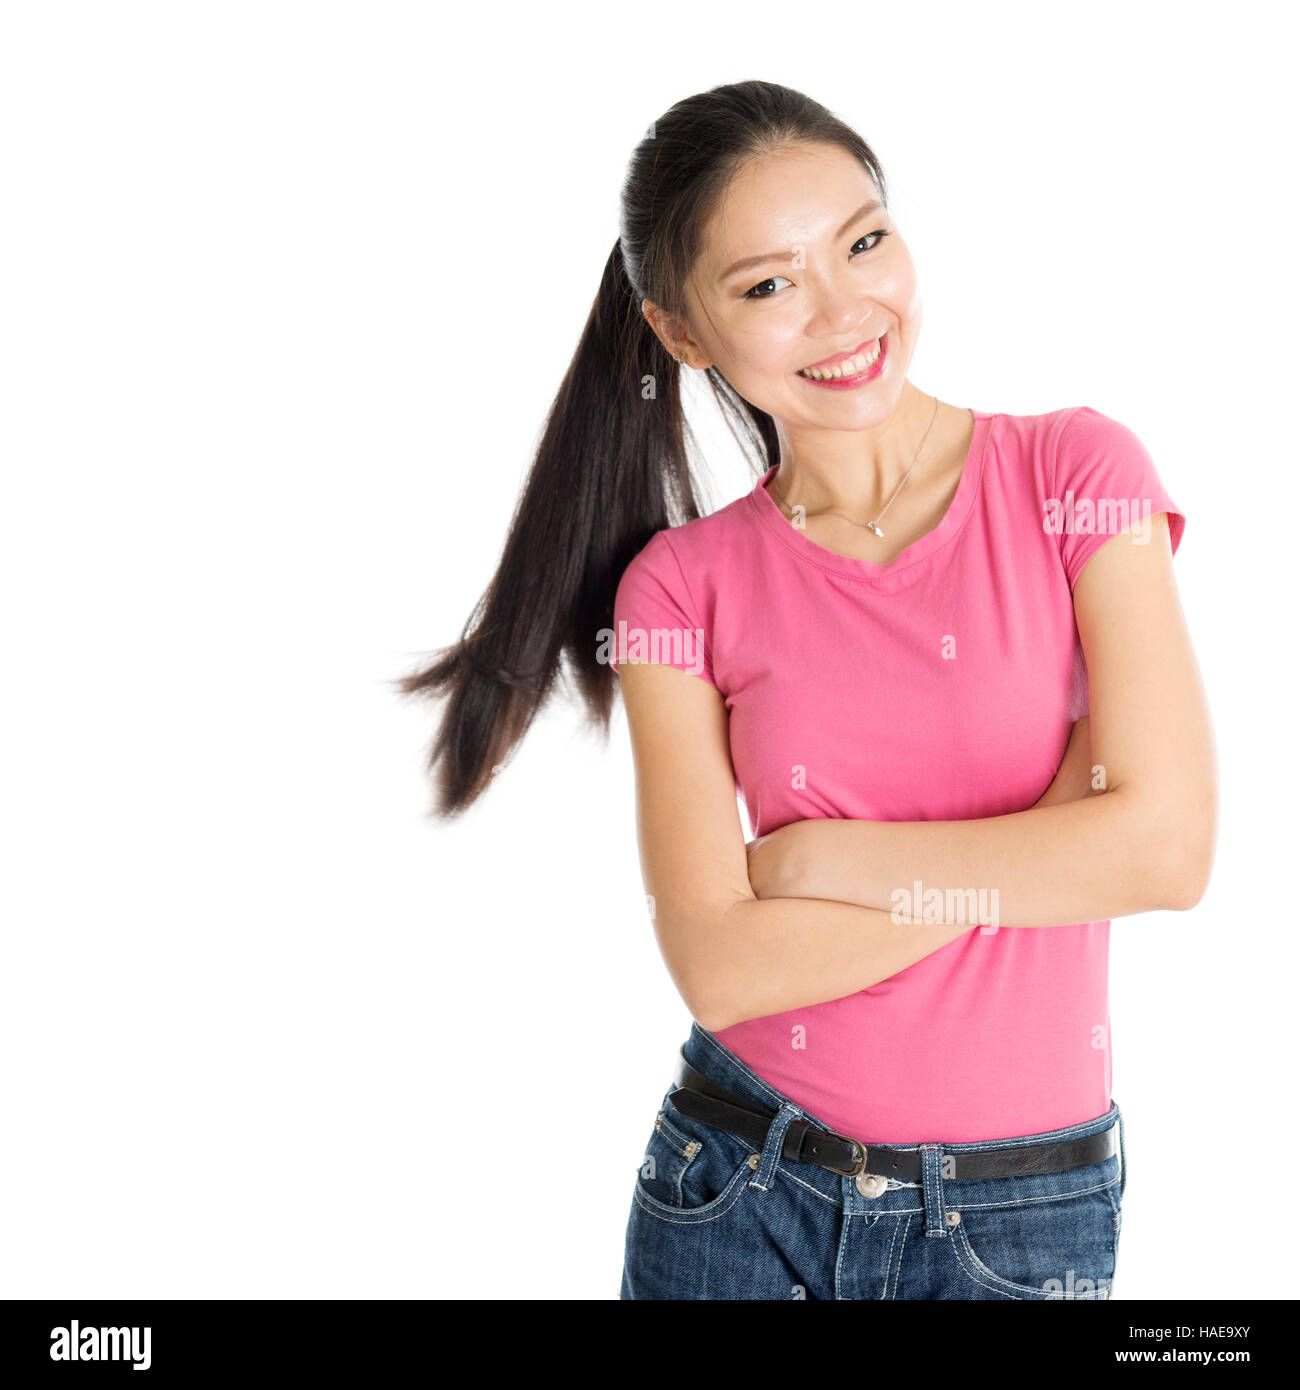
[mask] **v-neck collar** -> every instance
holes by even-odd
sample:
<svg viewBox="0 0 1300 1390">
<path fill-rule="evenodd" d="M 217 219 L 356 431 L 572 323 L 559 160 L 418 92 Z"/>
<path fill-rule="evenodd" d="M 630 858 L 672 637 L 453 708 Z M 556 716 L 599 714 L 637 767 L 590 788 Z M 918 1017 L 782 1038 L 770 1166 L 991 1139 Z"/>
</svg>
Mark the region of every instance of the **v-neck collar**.
<svg viewBox="0 0 1300 1390">
<path fill-rule="evenodd" d="M 890 561 L 881 563 L 844 555 L 826 548 L 809 539 L 804 531 L 793 526 L 764 486 L 778 470 L 779 462 L 765 472 L 749 495 L 750 504 L 762 522 L 784 545 L 803 560 L 835 573 L 859 579 L 888 579 L 930 557 L 947 544 L 961 529 L 968 517 L 979 490 L 993 413 L 970 409 L 974 419 L 974 428 L 956 491 L 947 509 L 937 525 L 901 551 Z"/>
</svg>

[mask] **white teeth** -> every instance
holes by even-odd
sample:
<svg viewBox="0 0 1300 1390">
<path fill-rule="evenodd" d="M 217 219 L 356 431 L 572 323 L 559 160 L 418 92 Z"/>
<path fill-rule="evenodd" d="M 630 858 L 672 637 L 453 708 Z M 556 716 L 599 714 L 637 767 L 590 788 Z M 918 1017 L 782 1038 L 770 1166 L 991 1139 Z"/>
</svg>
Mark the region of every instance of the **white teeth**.
<svg viewBox="0 0 1300 1390">
<path fill-rule="evenodd" d="M 876 361 L 880 353 L 882 339 L 877 339 L 871 349 L 830 369 L 801 369 L 799 374 L 813 380 L 833 380 L 856 375 L 864 371 Z"/>
</svg>

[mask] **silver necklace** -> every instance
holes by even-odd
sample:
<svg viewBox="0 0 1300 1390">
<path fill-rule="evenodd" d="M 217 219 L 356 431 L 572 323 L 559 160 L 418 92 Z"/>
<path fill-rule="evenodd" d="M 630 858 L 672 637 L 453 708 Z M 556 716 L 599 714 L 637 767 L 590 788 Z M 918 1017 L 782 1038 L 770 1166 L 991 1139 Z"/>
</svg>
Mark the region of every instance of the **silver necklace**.
<svg viewBox="0 0 1300 1390">
<path fill-rule="evenodd" d="M 813 513 L 805 513 L 805 517 L 823 515 L 836 515 L 862 529 L 868 529 L 882 539 L 884 535 L 878 524 L 906 481 L 915 466 L 937 416 L 939 404 L 936 396 L 934 412 L 930 423 L 911 463 L 891 496 L 875 520 L 864 525 L 841 513 L 828 509 Z M 774 475 L 772 484 L 782 502 L 789 510 L 794 511 L 781 492 Z"/>
</svg>

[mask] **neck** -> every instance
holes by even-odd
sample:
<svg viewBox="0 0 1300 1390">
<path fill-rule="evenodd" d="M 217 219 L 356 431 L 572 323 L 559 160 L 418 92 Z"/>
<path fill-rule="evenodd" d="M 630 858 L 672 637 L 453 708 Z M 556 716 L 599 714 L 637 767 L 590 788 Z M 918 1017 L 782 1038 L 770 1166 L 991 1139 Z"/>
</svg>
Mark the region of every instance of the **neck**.
<svg viewBox="0 0 1300 1390">
<path fill-rule="evenodd" d="M 936 398 L 924 394 L 907 382 L 894 412 L 883 424 L 864 431 L 793 430 L 778 423 L 781 462 L 774 480 L 790 505 L 802 505 L 809 513 L 832 510 L 870 518 L 883 506 L 916 461 L 915 474 L 924 468 L 927 455 L 933 451 L 942 412 Z"/>
</svg>

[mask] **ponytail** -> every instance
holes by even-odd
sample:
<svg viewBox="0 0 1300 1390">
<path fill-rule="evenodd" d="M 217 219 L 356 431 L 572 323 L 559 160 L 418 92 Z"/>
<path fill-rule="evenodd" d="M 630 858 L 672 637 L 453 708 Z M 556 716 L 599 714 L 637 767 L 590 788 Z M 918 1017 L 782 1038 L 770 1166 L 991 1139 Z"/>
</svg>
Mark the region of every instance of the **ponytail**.
<svg viewBox="0 0 1300 1390">
<path fill-rule="evenodd" d="M 614 594 L 624 567 L 657 531 L 700 515 L 686 457 L 678 367 L 642 314 L 616 240 L 571 364 L 555 398 L 494 577 L 455 645 L 438 651 L 429 664 L 396 682 L 403 695 L 447 696 L 441 725 L 427 757 L 438 795 L 433 813 L 446 818 L 464 811 L 484 791 L 547 701 L 565 659 L 592 718 L 607 730 L 613 701 L 614 670 L 596 659 L 598 631 L 612 626 Z"/>
<path fill-rule="evenodd" d="M 435 652 L 428 664 L 395 682 L 402 695 L 447 698 L 442 721 L 427 758 L 437 788 L 433 815 L 449 818 L 465 810 L 481 795 L 530 726 L 566 663 L 591 719 L 607 732 L 613 701 L 614 669 L 598 657 L 600 631 L 612 629 L 615 592 L 624 569 L 656 532 L 700 516 L 688 459 L 678 366 L 640 309 L 647 298 L 675 319 L 690 321 L 685 287 L 701 248 L 705 227 L 737 170 L 750 158 L 798 142 L 839 145 L 860 160 L 886 198 L 883 171 L 867 143 L 818 102 L 778 84 L 748 81 L 721 86 L 679 101 L 654 123 L 632 154 L 621 195 L 620 228 L 577 348 L 552 406 L 496 572 L 456 644 Z M 705 372 L 724 419 L 743 449 L 750 447 L 761 470 L 780 459 L 775 421 L 738 395 L 714 365 Z"/>
</svg>

